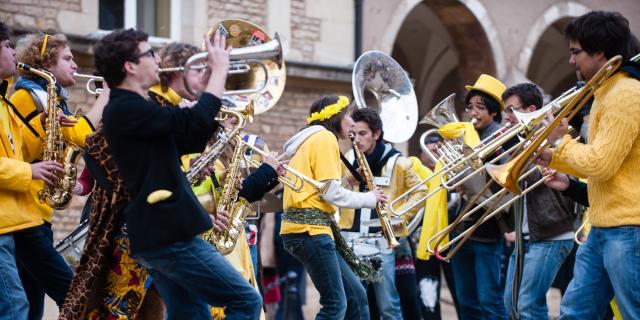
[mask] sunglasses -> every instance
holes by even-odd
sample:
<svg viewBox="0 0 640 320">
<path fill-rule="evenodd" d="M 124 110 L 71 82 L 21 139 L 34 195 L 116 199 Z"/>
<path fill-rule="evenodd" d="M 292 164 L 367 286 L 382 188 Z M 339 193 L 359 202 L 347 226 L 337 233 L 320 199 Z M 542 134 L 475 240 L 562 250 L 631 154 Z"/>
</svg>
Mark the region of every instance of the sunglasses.
<svg viewBox="0 0 640 320">
<path fill-rule="evenodd" d="M 152 58 L 155 58 L 155 53 L 153 49 L 154 48 L 150 48 L 150 49 L 139 54 L 133 56 L 132 60 L 138 60 L 138 59 L 143 57 L 148 56 Z"/>
</svg>

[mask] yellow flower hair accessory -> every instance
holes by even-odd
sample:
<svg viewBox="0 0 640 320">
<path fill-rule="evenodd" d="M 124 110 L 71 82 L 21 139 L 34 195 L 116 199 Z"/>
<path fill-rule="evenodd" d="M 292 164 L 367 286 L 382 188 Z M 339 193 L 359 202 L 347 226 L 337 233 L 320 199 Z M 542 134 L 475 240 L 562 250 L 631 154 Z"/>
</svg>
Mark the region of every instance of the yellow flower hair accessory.
<svg viewBox="0 0 640 320">
<path fill-rule="evenodd" d="M 321 111 L 312 113 L 310 117 L 307 118 L 307 123 L 310 124 L 317 120 L 322 121 L 328 119 L 341 112 L 344 108 L 348 106 L 350 102 L 348 98 L 344 96 L 340 96 L 337 102 L 333 104 L 326 106 Z"/>
</svg>

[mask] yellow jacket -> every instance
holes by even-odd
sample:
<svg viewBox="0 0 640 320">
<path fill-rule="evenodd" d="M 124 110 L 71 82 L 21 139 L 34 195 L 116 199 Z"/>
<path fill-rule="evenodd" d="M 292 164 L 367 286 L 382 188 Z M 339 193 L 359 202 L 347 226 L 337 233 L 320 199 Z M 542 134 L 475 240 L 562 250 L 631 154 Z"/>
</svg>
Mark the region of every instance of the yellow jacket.
<svg viewBox="0 0 640 320">
<path fill-rule="evenodd" d="M 0 103 L 0 208 L 0 234 L 21 230 L 42 224 L 43 220 L 36 212 L 32 199 L 27 191 L 36 181 L 32 179 L 32 172 L 29 162 L 40 155 L 37 150 L 42 150 L 42 144 L 29 129 L 15 114 L 5 97 L 7 83 L 5 80 L 0 87 L 1 94 Z M 40 133 L 45 133 L 40 123 L 40 117 L 35 117 L 30 123 L 32 127 Z M 27 147 L 28 143 L 32 148 Z"/>
<path fill-rule="evenodd" d="M 86 137 L 95 130 L 88 119 L 84 117 L 80 117 L 74 127 L 67 127 L 61 128 L 63 138 L 66 142 L 70 142 L 80 147 L 84 147 L 86 142 Z M 16 107 L 19 113 L 25 118 L 37 110 L 36 105 L 30 92 L 25 89 L 19 89 L 11 96 L 10 100 Z M 43 220 L 50 221 L 52 215 L 53 209 L 45 203 L 40 202 L 38 195 L 39 191 L 44 188 L 44 182 L 39 180 L 31 184 L 29 191 L 35 204 L 35 209 Z M 45 135 L 44 130 L 39 136 L 39 140 L 44 139 Z"/>
<path fill-rule="evenodd" d="M 381 186 L 382 190 L 388 195 L 390 200 L 395 199 L 420 182 L 421 179 L 413 169 L 413 165 L 411 160 L 402 156 L 398 156 L 393 169 L 389 186 Z M 416 202 L 427 194 L 427 187 L 423 184 L 412 192 L 406 200 L 398 203 L 393 209 L 400 211 Z M 408 231 L 407 227 L 408 223 L 417 213 L 423 206 L 418 205 L 402 216 L 403 222 L 401 226 L 394 228 L 395 236 L 402 237 L 408 236 Z M 339 227 L 342 229 L 348 229 L 352 227 L 354 219 L 355 209 L 350 209 L 340 208 L 340 214 Z M 386 165 L 382 169 L 383 173 L 386 169 Z"/>
</svg>

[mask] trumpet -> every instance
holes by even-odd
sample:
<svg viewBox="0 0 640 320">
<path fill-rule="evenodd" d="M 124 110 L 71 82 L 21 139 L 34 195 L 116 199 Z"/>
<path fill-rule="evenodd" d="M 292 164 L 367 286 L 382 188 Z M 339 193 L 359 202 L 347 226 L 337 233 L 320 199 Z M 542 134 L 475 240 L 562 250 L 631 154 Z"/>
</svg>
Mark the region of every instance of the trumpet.
<svg viewBox="0 0 640 320">
<path fill-rule="evenodd" d="M 99 95 L 103 92 L 102 88 L 98 87 L 97 83 L 100 82 L 104 82 L 104 78 L 100 76 L 90 75 L 86 74 L 74 73 L 73 76 L 82 79 L 86 79 L 86 83 L 85 88 L 89 94 L 94 95 Z"/>
<path fill-rule="evenodd" d="M 315 188 L 320 195 L 324 194 L 329 186 L 329 182 L 320 182 L 308 177 L 305 175 L 285 164 L 282 165 L 284 170 L 291 174 L 295 177 L 295 181 L 287 177 L 278 177 L 279 181 L 284 185 L 288 187 L 295 192 L 301 192 L 304 185 L 306 183 Z M 244 146 L 251 149 L 255 152 L 264 157 L 268 156 L 268 153 L 260 148 L 253 145 L 246 143 L 243 139 L 239 142 L 245 145 Z M 247 158 L 245 154 L 245 159 L 250 165 L 255 166 L 259 166 L 259 162 Z"/>
</svg>

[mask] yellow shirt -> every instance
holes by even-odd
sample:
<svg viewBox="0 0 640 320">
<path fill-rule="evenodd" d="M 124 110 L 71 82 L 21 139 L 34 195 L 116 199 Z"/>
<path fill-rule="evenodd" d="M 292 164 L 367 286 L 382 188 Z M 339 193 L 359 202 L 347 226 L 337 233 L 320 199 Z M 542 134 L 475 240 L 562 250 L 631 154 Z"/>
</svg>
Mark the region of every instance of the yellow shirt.
<svg viewBox="0 0 640 320">
<path fill-rule="evenodd" d="M 588 194 L 590 206 L 589 219 L 595 227 L 611 227 L 627 225 L 640 225 L 640 155 L 640 81 L 630 77 L 624 72 L 619 72 L 594 92 L 594 100 L 590 114 L 588 133 L 588 144 L 579 143 L 566 136 L 553 154 L 552 160 L 549 166 L 560 171 L 589 180 Z"/>
<path fill-rule="evenodd" d="M 341 175 L 340 154 L 338 142 L 334 134 L 327 130 L 322 130 L 311 135 L 300 145 L 294 156 L 290 159 L 289 166 L 310 178 L 317 181 L 334 180 L 341 180 Z M 289 188 L 284 188 L 283 201 L 283 206 L 284 210 L 291 208 L 314 208 L 329 213 L 333 214 L 338 208 L 321 198 L 315 188 L 305 183 L 301 193 L 292 192 Z M 330 226 L 320 226 L 303 224 L 299 224 L 283 221 L 281 227 L 280 234 L 307 233 L 312 236 L 316 235 L 325 234 L 333 236 Z"/>
<path fill-rule="evenodd" d="M 87 118 L 81 117 L 73 127 L 65 127 L 61 128 L 62 135 L 64 141 L 72 143 L 80 147 L 84 147 L 86 143 L 86 137 L 95 130 Z M 11 96 L 10 100 L 23 117 L 25 117 L 37 110 L 36 105 L 30 92 L 25 89 L 19 89 Z M 35 203 L 36 210 L 45 221 L 50 221 L 54 210 L 45 203 L 39 201 L 38 193 L 44 188 L 44 182 L 37 180 L 30 185 L 29 191 Z M 43 131 L 38 138 L 42 139 L 46 138 Z M 31 143 L 26 140 L 25 143 Z"/>
</svg>

